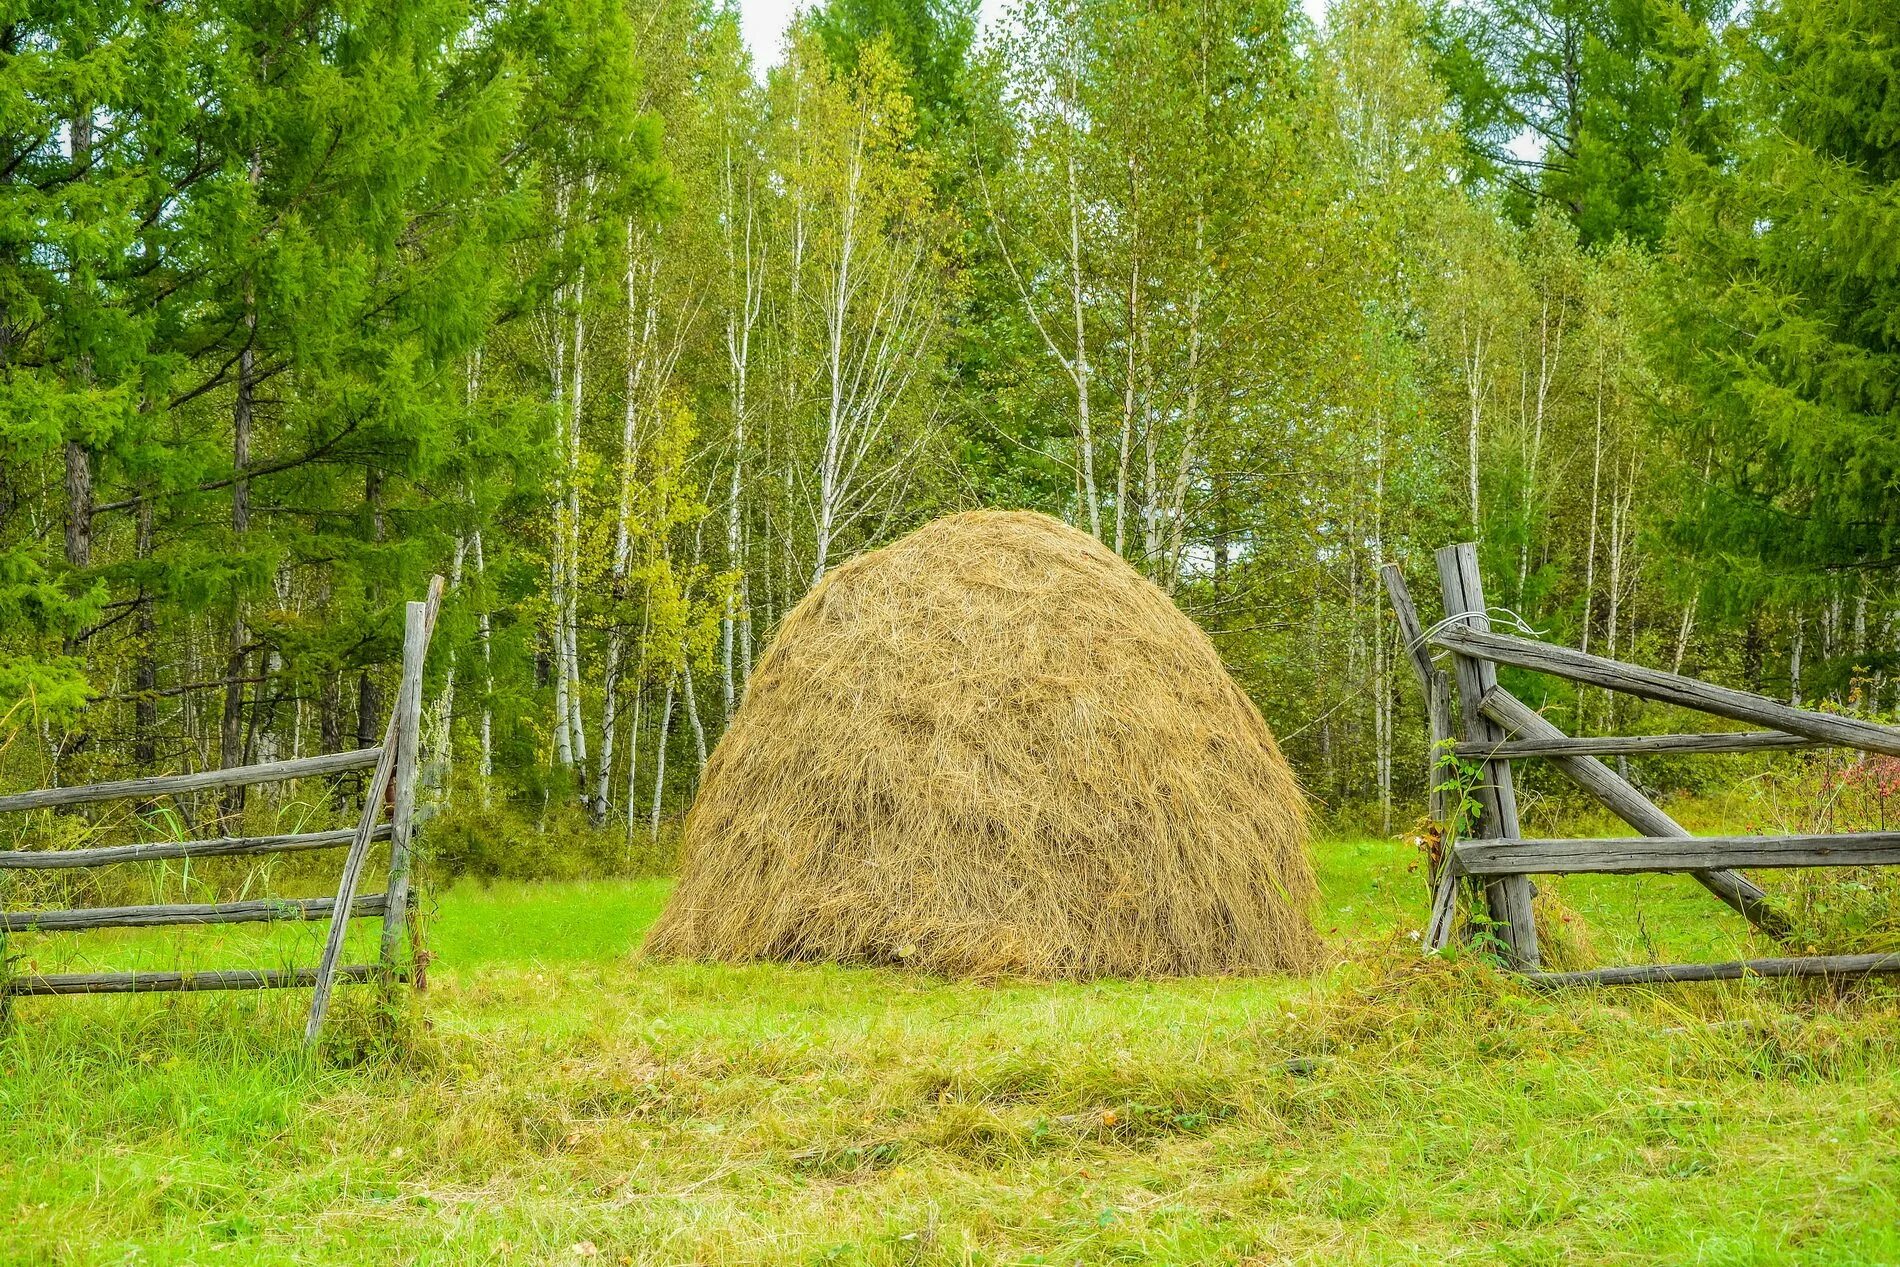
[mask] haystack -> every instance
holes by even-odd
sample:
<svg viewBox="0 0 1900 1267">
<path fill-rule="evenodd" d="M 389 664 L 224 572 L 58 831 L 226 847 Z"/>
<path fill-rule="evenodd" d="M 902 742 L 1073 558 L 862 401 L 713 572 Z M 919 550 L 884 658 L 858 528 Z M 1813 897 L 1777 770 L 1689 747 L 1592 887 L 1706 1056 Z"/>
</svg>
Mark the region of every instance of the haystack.
<svg viewBox="0 0 1900 1267">
<path fill-rule="evenodd" d="M 682 879 L 646 945 L 658 957 L 897 963 L 946 974 L 1077 978 L 1231 973 L 1307 967 L 1317 952 L 1307 912 L 1315 897 L 1302 795 L 1263 718 L 1225 671 L 1209 638 L 1157 588 L 1101 543 L 1042 514 L 975 511 L 946 518 L 836 568 L 784 620 L 708 765 L 686 824 Z"/>
</svg>

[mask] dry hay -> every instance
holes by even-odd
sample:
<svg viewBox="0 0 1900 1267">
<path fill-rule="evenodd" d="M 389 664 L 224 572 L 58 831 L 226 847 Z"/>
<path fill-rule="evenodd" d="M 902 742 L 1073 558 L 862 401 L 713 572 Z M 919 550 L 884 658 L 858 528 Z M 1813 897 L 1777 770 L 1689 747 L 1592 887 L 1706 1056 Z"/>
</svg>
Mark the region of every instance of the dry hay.
<svg viewBox="0 0 1900 1267">
<path fill-rule="evenodd" d="M 1099 542 L 1042 514 L 975 511 L 946 518 L 836 568 L 784 620 L 709 764 L 686 825 L 682 879 L 646 944 L 659 957 L 900 963 L 945 974 L 1083 978 L 1229 973 L 1309 967 L 1318 952 L 1308 913 L 1316 897 L 1302 794 L 1260 713 L 1225 671 L 1209 638 L 1161 591 Z"/>
</svg>

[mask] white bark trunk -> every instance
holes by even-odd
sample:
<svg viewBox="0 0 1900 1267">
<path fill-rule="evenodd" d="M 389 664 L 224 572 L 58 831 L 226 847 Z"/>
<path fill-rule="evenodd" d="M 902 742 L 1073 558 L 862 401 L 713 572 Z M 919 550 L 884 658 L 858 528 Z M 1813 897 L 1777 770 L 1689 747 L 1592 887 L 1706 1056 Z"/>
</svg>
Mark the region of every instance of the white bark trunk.
<svg viewBox="0 0 1900 1267">
<path fill-rule="evenodd" d="M 1165 587 L 1171 595 L 1176 591 L 1182 570 L 1188 498 L 1197 460 L 1197 445 L 1201 428 L 1200 411 L 1201 391 L 1200 370 L 1203 336 L 1202 324 L 1205 235 L 1205 216 L 1197 212 L 1194 240 L 1195 281 L 1188 303 L 1189 321 L 1186 376 L 1187 387 L 1182 414 L 1182 444 L 1168 507 L 1168 541 Z"/>
<path fill-rule="evenodd" d="M 1142 259 L 1140 229 L 1139 168 L 1137 157 L 1131 153 L 1128 159 L 1129 181 L 1129 276 L 1126 303 L 1125 359 L 1115 498 L 1114 549 L 1118 556 L 1126 557 L 1126 534 L 1130 493 L 1131 467 L 1137 399 L 1141 318 L 1140 293 Z"/>
<path fill-rule="evenodd" d="M 1601 498 L 1601 480 L 1604 446 L 1604 369 L 1602 349 L 1599 345 L 1595 407 L 1595 427 L 1584 589 L 1584 603 L 1581 634 L 1582 650 L 1589 651 L 1592 628 Z"/>
<path fill-rule="evenodd" d="M 1073 359 L 1077 406 L 1078 463 L 1091 536 L 1101 538 L 1100 506 L 1096 487 L 1090 392 L 1092 372 L 1089 360 L 1085 308 L 1085 289 L 1081 233 L 1081 195 L 1072 133 L 1066 168 L 1069 199 L 1069 261 L 1074 350 Z"/>
<path fill-rule="evenodd" d="M 584 411 L 584 358 L 586 343 L 586 271 L 584 266 L 577 275 L 575 301 L 568 438 L 567 521 L 567 594 L 562 623 L 565 650 L 564 669 L 568 678 L 567 701 L 572 759 L 577 767 L 584 768 L 588 760 L 582 703 L 583 697 L 578 645 L 578 595 L 581 584 L 580 569 L 580 480 Z"/>
<path fill-rule="evenodd" d="M 645 667 L 643 662 L 636 678 L 632 705 L 629 714 L 627 768 L 627 792 L 625 822 L 625 841 L 630 852 L 638 821 L 640 802 L 637 791 L 637 781 L 644 694 Z"/>
<path fill-rule="evenodd" d="M 491 700 L 493 689 L 490 615 L 486 607 L 486 594 L 484 590 L 483 601 L 484 605 L 477 618 L 478 639 L 482 654 L 484 681 L 483 698 L 480 722 L 480 740 L 479 773 L 481 780 L 483 802 L 487 803 L 493 771 L 492 710 Z M 485 560 L 482 533 L 478 529 L 472 538 L 476 573 L 479 578 L 485 576 Z"/>
<path fill-rule="evenodd" d="M 1465 364 L 1467 385 L 1467 485 L 1470 518 L 1473 534 L 1481 532 L 1479 463 L 1483 397 L 1485 388 L 1484 365 L 1485 333 L 1480 320 L 1474 327 L 1465 329 Z"/>
<path fill-rule="evenodd" d="M 748 437 L 748 394 L 752 334 L 763 305 L 763 261 L 755 256 L 754 238 L 756 223 L 752 184 L 749 175 L 745 183 L 742 215 L 737 207 L 740 197 L 733 153 L 729 145 L 724 166 L 726 246 L 729 278 L 736 292 L 727 309 L 726 338 L 734 435 L 727 510 L 728 567 L 738 570 L 741 580 L 726 600 L 721 629 L 721 695 L 725 720 L 728 724 L 736 706 L 739 678 L 745 670 L 734 663 L 737 626 L 742 620 L 749 625 L 749 610 L 744 606 L 746 561 L 743 504 Z M 743 225 L 743 236 L 734 242 L 734 224 Z"/>
<path fill-rule="evenodd" d="M 662 712 L 659 719 L 656 743 L 655 768 L 649 830 L 650 840 L 657 841 L 660 820 L 662 811 L 669 728 L 675 691 L 674 678 L 670 675 L 665 691 Z"/>
<path fill-rule="evenodd" d="M 626 223 L 624 287 L 626 298 L 625 363 L 624 394 L 613 554 L 611 566 L 611 591 L 617 600 L 623 598 L 630 567 L 633 496 L 639 444 L 639 424 L 658 318 L 656 294 L 657 258 L 646 272 L 644 292 L 635 223 L 630 217 Z M 596 824 L 604 823 L 608 814 L 619 716 L 618 698 L 626 638 L 616 619 L 609 636 L 602 676 L 603 705 L 590 815 Z"/>
<path fill-rule="evenodd" d="M 569 679 L 565 671 L 565 622 L 567 610 L 567 570 L 568 554 L 567 503 L 563 488 L 556 488 L 551 506 L 549 643 L 555 694 L 555 716 L 553 730 L 556 764 L 565 770 L 573 765 L 568 694 Z M 552 341 L 551 400 L 557 427 L 557 444 L 565 463 L 569 447 L 566 432 L 568 416 L 565 404 L 567 343 L 561 315 L 562 297 L 557 291 Z M 565 214 L 565 197 L 557 198 L 557 219 Z"/>
<path fill-rule="evenodd" d="M 706 733 L 698 711 L 696 685 L 690 661 L 684 664 L 682 686 L 689 725 L 694 738 L 697 763 L 695 774 L 703 770 L 708 758 L 708 749 Z"/>
<path fill-rule="evenodd" d="M 1801 685 L 1805 634 L 1805 621 L 1797 612 L 1790 659 L 1790 706 L 1800 707 L 1802 703 Z"/>
<path fill-rule="evenodd" d="M 1692 633 L 1699 594 L 1692 594 L 1690 600 L 1684 606 L 1673 657 L 1672 672 L 1680 673 L 1683 664 L 1686 657 L 1686 649 Z"/>
</svg>

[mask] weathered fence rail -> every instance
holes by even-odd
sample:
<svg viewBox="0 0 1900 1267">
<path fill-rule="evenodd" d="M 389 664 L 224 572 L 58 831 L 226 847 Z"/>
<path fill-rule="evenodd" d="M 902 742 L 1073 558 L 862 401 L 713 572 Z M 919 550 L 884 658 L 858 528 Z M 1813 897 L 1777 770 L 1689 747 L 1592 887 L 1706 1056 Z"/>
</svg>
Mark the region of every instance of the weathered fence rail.
<svg viewBox="0 0 1900 1267">
<path fill-rule="evenodd" d="M 317 973 L 312 967 L 280 970 L 235 969 L 194 972 L 146 972 L 57 974 L 24 978 L 11 984 L 9 993 L 24 996 L 213 991 L 308 987 L 315 984 Z M 360 984 L 377 979 L 381 971 L 376 965 L 353 965 L 336 970 L 337 980 Z"/>
<path fill-rule="evenodd" d="M 221 903 L 161 904 L 0 913 L 0 932 L 62 932 L 114 927 L 144 927 L 314 920 L 333 916 L 337 903 L 331 898 L 265 899 Z M 351 914 L 382 914 L 385 905 L 384 894 L 358 896 L 351 904 Z"/>
<path fill-rule="evenodd" d="M 111 864 L 234 855 L 283 853 L 336 848 L 352 843 L 358 831 L 354 827 L 319 832 L 106 846 L 61 850 L 0 851 L 0 869 L 43 870 L 93 868 Z M 387 823 L 374 828 L 373 840 L 388 840 L 392 830 Z"/>
<path fill-rule="evenodd" d="M 353 829 L 97 846 L 69 850 L 0 850 L 0 870 L 63 870 L 142 862 L 347 848 L 335 897 L 0 912 L 0 935 L 79 932 L 105 928 L 205 925 L 285 921 L 330 921 L 323 952 L 316 967 L 182 972 L 109 972 L 0 976 L 0 1008 L 12 997 L 310 987 L 314 994 L 304 1036 L 312 1044 L 319 1037 L 334 984 L 416 979 L 412 964 L 403 962 L 402 939 L 415 907 L 409 877 L 419 754 L 423 671 L 443 592 L 443 579 L 432 578 L 426 601 L 406 603 L 401 684 L 381 744 L 375 747 L 198 773 L 149 777 L 37 790 L 0 797 L 0 812 L 23 812 L 123 800 L 146 800 L 370 769 L 361 817 Z M 353 915 L 382 916 L 378 964 L 340 963 L 349 920 Z M 371 846 L 383 842 L 390 843 L 388 878 L 383 893 L 358 893 Z"/>
<path fill-rule="evenodd" d="M 1525 979 L 1539 987 L 1663 984 L 1763 978 L 1809 977 L 1847 977 L 1900 972 L 1900 954 L 1859 954 L 1851 955 L 1766 958 L 1722 962 L 1624 966 L 1573 972 L 1524 972 Z"/>
<path fill-rule="evenodd" d="M 27 811 L 125 799 L 149 799 L 341 773 L 376 766 L 383 756 L 383 748 L 369 748 L 255 765 L 178 775 L 157 776 L 37 790 L 0 797 L 0 812 Z"/>
<path fill-rule="evenodd" d="M 1847 717 L 1802 709 L 1733 688 L 1722 687 L 1661 670 L 1650 669 L 1559 646 L 1473 628 L 1445 626 L 1430 634 L 1428 642 L 1463 656 L 1543 672 L 1578 682 L 1740 721 L 1767 726 L 1816 741 L 1891 755 L 1900 755 L 1900 728 Z"/>
<path fill-rule="evenodd" d="M 1437 766 L 1444 752 L 1481 765 L 1481 777 L 1472 794 L 1480 809 L 1468 839 L 1453 839 L 1436 877 L 1432 912 L 1423 939 L 1428 951 L 1441 949 L 1451 937 L 1457 888 L 1464 881 L 1478 885 L 1511 965 L 1539 986 L 1608 985 L 1900 972 L 1900 955 L 1848 955 L 1608 968 L 1584 972 L 1540 972 L 1530 877 L 1535 874 L 1680 872 L 1688 874 L 1770 937 L 1785 940 L 1789 927 L 1763 890 L 1736 869 L 1900 865 L 1900 832 L 1696 838 L 1598 756 L 1756 752 L 1836 745 L 1900 756 L 1900 728 L 1793 707 L 1754 694 L 1492 630 L 1485 609 L 1474 544 L 1445 547 L 1436 556 L 1446 618 L 1424 629 L 1401 572 L 1393 563 L 1381 568 L 1402 639 L 1424 695 L 1432 745 L 1432 818 L 1449 834 L 1454 829 Z M 1572 738 L 1497 683 L 1498 664 L 1531 670 L 1773 729 L 1742 733 Z M 1642 835 L 1612 840 L 1526 839 L 1520 834 L 1511 777 L 1512 761 L 1542 758 Z M 1461 739 L 1453 735 L 1449 682 L 1456 681 Z M 1436 667 L 1432 647 L 1451 653 L 1452 676 Z"/>
<path fill-rule="evenodd" d="M 1460 870 L 1473 876 L 1539 873 L 1636 874 L 1654 872 L 1690 872 L 1717 867 L 1792 868 L 1900 865 L 1900 832 L 1826 835 L 1693 837 L 1673 839 L 1648 838 L 1483 840 L 1458 843 L 1453 852 Z"/>
<path fill-rule="evenodd" d="M 1454 744 L 1454 754 L 1465 759 L 1519 759 L 1536 757 L 1665 755 L 1697 753 L 1712 754 L 1791 750 L 1827 746 L 1821 741 L 1775 732 L 1747 732 L 1732 734 L 1684 734 L 1590 738 L 1509 739 L 1492 745 L 1467 743 Z"/>
</svg>

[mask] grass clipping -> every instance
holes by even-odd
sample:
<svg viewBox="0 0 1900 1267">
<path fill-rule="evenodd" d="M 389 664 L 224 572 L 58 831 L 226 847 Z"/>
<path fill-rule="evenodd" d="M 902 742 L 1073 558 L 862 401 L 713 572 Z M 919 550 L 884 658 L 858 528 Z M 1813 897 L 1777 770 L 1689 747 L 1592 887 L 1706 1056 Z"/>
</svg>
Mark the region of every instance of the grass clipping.
<svg viewBox="0 0 1900 1267">
<path fill-rule="evenodd" d="M 1223 974 L 1310 967 L 1319 952 L 1308 914 L 1316 898 L 1303 797 L 1262 716 L 1225 671 L 1209 638 L 1158 589 L 1098 541 L 1039 513 L 975 511 L 945 518 L 835 569 L 788 615 L 750 682 L 743 704 L 711 759 L 685 827 L 682 879 L 646 944 L 656 957 L 893 963 L 950 975 L 1080 978 Z"/>
</svg>

